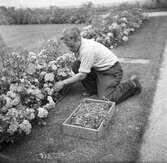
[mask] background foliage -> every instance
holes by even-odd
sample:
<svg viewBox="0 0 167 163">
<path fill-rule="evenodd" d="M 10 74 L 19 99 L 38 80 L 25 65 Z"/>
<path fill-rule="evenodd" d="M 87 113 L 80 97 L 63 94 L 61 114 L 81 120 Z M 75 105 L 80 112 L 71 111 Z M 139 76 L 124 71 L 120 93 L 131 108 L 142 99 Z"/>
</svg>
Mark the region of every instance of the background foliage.
<svg viewBox="0 0 167 163">
<path fill-rule="evenodd" d="M 48 8 L 37 8 L 33 9 L 29 8 L 19 8 L 17 9 L 13 7 L 7 7 L 9 8 L 2 6 L 0 8 L 0 24 L 54 24 L 73 23 L 77 24 L 81 23 L 85 23 L 87 21 L 91 14 L 92 3 L 86 3 L 88 4 L 83 4 L 83 5 L 77 8 L 59 8 L 55 6 L 53 6 L 47 9 Z"/>
<path fill-rule="evenodd" d="M 76 24 L 88 23 L 92 18 L 98 15 L 102 15 L 108 13 L 111 9 L 112 7 L 112 11 L 117 12 L 123 8 L 128 6 L 131 8 L 138 7 L 147 8 L 166 8 L 167 4 L 166 0 L 146 0 L 146 1 L 139 3 L 140 2 L 132 3 L 126 3 L 119 5 L 97 6 L 90 2 L 85 3 L 80 6 L 76 7 L 62 8 L 55 6 L 50 6 L 50 8 L 20 8 L 10 7 L 0 6 L 0 25 L 3 24 L 63 24 L 67 23 Z"/>
</svg>

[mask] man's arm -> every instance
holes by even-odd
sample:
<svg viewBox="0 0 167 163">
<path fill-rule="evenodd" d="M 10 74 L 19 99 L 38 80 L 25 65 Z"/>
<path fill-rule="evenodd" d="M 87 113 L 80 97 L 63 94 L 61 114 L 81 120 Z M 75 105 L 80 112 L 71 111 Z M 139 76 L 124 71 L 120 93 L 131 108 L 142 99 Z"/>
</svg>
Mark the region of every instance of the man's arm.
<svg viewBox="0 0 167 163">
<path fill-rule="evenodd" d="M 80 72 L 71 77 L 62 81 L 64 84 L 65 85 L 66 85 L 70 84 L 75 83 L 82 80 L 86 78 L 87 74 L 88 73 L 84 73 Z"/>
<path fill-rule="evenodd" d="M 65 85 L 68 85 L 82 80 L 86 78 L 87 74 L 88 73 L 84 73 L 80 72 L 71 77 L 62 81 L 57 82 L 54 87 L 55 91 L 57 91 L 57 92 L 61 90 Z"/>
</svg>

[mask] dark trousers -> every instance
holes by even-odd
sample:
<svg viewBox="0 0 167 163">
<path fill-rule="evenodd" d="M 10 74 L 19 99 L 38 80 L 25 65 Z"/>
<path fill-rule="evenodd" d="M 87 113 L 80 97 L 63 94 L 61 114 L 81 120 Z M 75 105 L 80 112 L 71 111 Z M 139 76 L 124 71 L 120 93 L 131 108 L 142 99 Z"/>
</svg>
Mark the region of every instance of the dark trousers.
<svg viewBox="0 0 167 163">
<path fill-rule="evenodd" d="M 117 63 L 107 70 L 103 71 L 96 71 L 96 70 L 92 68 L 91 71 L 83 81 L 82 79 L 82 83 L 88 93 L 93 94 L 97 94 L 100 100 L 101 99 L 107 99 L 116 102 L 116 104 L 117 104 L 125 100 L 129 97 L 133 96 L 135 94 L 136 88 L 130 80 L 123 82 L 121 82 L 123 75 L 123 71 L 119 62 L 117 62 Z M 78 60 L 76 61 L 75 61 L 72 67 L 72 69 L 74 73 L 78 73 L 78 70 L 80 66 L 80 61 Z"/>
</svg>

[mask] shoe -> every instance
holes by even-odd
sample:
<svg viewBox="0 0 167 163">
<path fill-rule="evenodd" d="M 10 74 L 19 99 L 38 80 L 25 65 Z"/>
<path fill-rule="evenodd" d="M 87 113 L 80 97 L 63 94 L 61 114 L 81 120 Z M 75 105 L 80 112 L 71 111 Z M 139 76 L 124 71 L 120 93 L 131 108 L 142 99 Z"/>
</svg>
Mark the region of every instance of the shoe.
<svg viewBox="0 0 167 163">
<path fill-rule="evenodd" d="M 130 78 L 131 83 L 132 82 L 136 89 L 135 92 L 136 95 L 141 93 L 142 89 L 142 87 L 139 81 L 139 77 L 135 76 L 137 75 L 132 75 Z"/>
</svg>

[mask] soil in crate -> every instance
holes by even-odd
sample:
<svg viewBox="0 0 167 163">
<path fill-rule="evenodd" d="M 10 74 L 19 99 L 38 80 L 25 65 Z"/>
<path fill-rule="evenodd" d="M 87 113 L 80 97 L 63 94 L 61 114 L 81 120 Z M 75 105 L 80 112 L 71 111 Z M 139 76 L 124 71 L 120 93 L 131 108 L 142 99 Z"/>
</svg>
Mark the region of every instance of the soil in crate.
<svg viewBox="0 0 167 163">
<path fill-rule="evenodd" d="M 82 127 L 94 129 L 98 129 L 103 120 L 107 117 L 109 109 L 110 108 L 112 104 L 110 103 L 99 103 L 92 101 L 85 101 L 80 104 L 77 111 L 72 115 L 70 122 L 71 125 L 81 126 Z"/>
</svg>

